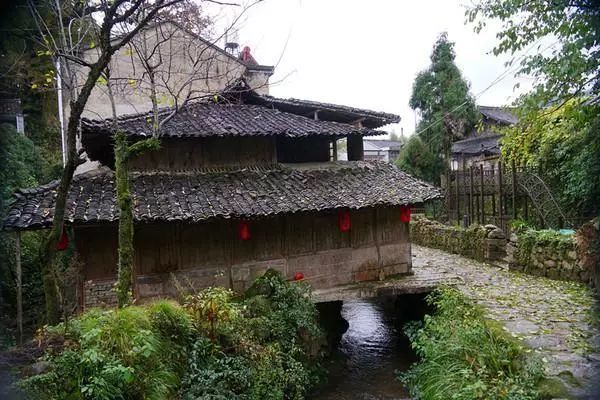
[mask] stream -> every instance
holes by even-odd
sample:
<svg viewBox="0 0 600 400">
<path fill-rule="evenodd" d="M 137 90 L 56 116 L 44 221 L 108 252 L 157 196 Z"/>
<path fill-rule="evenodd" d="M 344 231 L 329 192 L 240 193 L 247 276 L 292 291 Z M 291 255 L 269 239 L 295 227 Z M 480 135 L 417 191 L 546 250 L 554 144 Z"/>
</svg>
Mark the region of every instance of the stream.
<svg viewBox="0 0 600 400">
<path fill-rule="evenodd" d="M 408 341 L 401 331 L 402 324 L 406 319 L 396 310 L 392 310 L 376 302 L 362 300 L 344 301 L 340 314 L 349 324 L 347 331 L 343 334 L 341 341 L 326 365 L 329 372 L 329 380 L 311 398 L 315 400 L 392 400 L 409 399 L 408 392 L 396 378 L 395 370 L 404 371 L 416 360 Z"/>
</svg>

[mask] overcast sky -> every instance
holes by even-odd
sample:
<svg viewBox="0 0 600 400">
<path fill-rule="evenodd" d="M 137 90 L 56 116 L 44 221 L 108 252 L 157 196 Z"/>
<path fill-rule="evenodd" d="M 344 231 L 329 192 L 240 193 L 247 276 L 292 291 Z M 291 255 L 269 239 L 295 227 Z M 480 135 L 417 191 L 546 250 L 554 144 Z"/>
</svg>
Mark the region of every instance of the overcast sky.
<svg viewBox="0 0 600 400">
<path fill-rule="evenodd" d="M 266 0 L 251 9 L 239 25 L 238 42 L 251 47 L 253 56 L 262 64 L 276 65 L 275 75 L 271 79 L 271 94 L 280 97 L 292 97 L 347 105 L 400 114 L 402 120 L 398 127 L 390 126 L 387 130 L 393 129 L 400 133 L 400 126 L 407 136 L 414 131 L 415 117 L 408 104 L 414 79 L 417 73 L 429 65 L 432 46 L 441 32 L 447 31 L 450 39 L 456 43 L 457 64 L 471 85 L 471 93 L 476 94 L 482 91 L 507 69 L 504 64 L 508 57 L 498 58 L 490 53 L 496 41 L 494 24 L 484 32 L 476 35 L 472 25 L 465 25 L 464 6 L 466 0 L 429 0 L 407 1 L 373 0 Z M 477 98 L 478 105 L 508 105 L 517 93 L 512 89 L 517 81 L 511 74 Z M 522 89 L 528 86 L 527 79 L 520 79 Z"/>
</svg>

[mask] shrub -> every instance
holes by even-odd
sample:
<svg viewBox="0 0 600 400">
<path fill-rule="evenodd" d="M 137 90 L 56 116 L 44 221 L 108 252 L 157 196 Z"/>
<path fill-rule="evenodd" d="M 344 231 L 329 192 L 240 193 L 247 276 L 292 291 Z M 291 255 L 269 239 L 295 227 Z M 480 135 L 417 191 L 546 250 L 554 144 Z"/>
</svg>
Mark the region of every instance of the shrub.
<svg viewBox="0 0 600 400">
<path fill-rule="evenodd" d="M 189 374 L 185 377 L 182 399 L 240 399 L 257 400 L 302 399 L 305 393 L 318 381 L 320 374 L 319 364 L 322 333 L 317 323 L 317 310 L 310 300 L 308 287 L 300 283 L 289 283 L 276 271 L 270 270 L 254 282 L 243 298 L 235 299 L 230 292 L 216 288 L 192 297 L 186 302 L 200 320 L 197 325 L 211 340 L 200 338 L 194 344 L 188 363 Z"/>
<path fill-rule="evenodd" d="M 22 380 L 19 385 L 30 399 L 166 399 L 173 398 L 211 400 L 260 400 L 300 399 L 318 380 L 322 334 L 317 324 L 317 311 L 309 296 L 308 286 L 288 282 L 275 271 L 269 271 L 259 278 L 244 297 L 236 298 L 231 291 L 221 288 L 209 288 L 187 298 L 183 307 L 172 301 L 162 300 L 143 306 L 131 306 L 114 310 L 91 309 L 68 323 L 45 329 L 41 338 L 48 346 L 44 357 L 51 367 L 47 372 Z"/>
<path fill-rule="evenodd" d="M 90 310 L 73 320 L 68 327 L 61 325 L 48 329 L 48 334 L 54 341 L 62 335 L 64 349 L 56 355 L 48 352 L 45 358 L 53 366 L 50 372 L 23 380 L 20 386 L 31 399 L 121 399 L 165 399 L 173 395 L 178 389 L 185 362 L 185 349 L 189 342 L 191 322 L 187 313 L 180 307 L 168 302 L 159 302 L 146 307 L 128 307 L 116 310 Z"/>
<path fill-rule="evenodd" d="M 542 378 L 542 368 L 539 362 L 525 357 L 525 350 L 517 341 L 509 336 L 500 328 L 484 318 L 483 310 L 466 298 L 455 289 L 445 288 L 437 291 L 428 297 L 428 302 L 436 307 L 435 315 L 426 316 L 422 324 L 410 323 L 405 330 L 411 341 L 412 346 L 420 357 L 420 361 L 412 366 L 407 372 L 400 375 L 400 379 L 405 383 L 414 397 L 425 400 L 441 400 L 450 398 L 458 400 L 493 399 L 514 399 L 525 400 L 542 398 L 536 386 Z"/>
</svg>

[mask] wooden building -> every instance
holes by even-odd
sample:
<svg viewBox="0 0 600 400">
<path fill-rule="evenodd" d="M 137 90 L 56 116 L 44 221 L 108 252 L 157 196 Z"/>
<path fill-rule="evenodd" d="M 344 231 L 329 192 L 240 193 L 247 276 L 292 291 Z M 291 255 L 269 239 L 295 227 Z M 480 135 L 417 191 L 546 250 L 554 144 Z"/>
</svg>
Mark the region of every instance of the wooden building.
<svg viewBox="0 0 600 400">
<path fill-rule="evenodd" d="M 279 99 L 252 91 L 241 82 L 211 101 L 191 104 L 164 125 L 160 150 L 143 154 L 131 161 L 130 181 L 134 200 L 135 232 L 135 296 L 140 299 L 176 295 L 178 285 L 200 287 L 219 285 L 241 290 L 255 277 L 269 268 L 277 269 L 290 278 L 300 272 L 316 289 L 410 273 L 411 257 L 406 208 L 439 196 L 437 189 L 406 174 L 390 164 L 363 162 L 363 137 L 383 133 L 374 129 L 398 120 L 398 116 L 348 107 L 307 101 Z M 115 303 L 115 296 L 111 289 L 117 275 L 117 222 L 119 217 L 115 196 L 114 156 L 112 150 L 111 120 L 82 120 L 82 141 L 89 157 L 101 163 L 102 168 L 75 176 L 68 200 L 66 223 L 74 228 L 74 242 L 84 266 L 79 288 L 81 305 L 85 307 Z M 18 191 L 4 223 L 4 230 L 45 229 L 51 224 L 57 181 L 43 186 Z M 134 142 L 151 134 L 147 113 L 119 117 L 119 125 Z M 349 161 L 336 161 L 336 141 L 347 139 Z"/>
<path fill-rule="evenodd" d="M 477 166 L 482 165 L 486 168 L 491 168 L 498 163 L 501 152 L 500 144 L 502 136 L 501 129 L 515 124 L 519 121 L 514 108 L 503 107 L 478 106 L 481 117 L 479 127 L 469 134 L 467 138 L 454 142 L 451 149 L 451 162 L 452 170 L 467 171 L 472 166 Z"/>
</svg>

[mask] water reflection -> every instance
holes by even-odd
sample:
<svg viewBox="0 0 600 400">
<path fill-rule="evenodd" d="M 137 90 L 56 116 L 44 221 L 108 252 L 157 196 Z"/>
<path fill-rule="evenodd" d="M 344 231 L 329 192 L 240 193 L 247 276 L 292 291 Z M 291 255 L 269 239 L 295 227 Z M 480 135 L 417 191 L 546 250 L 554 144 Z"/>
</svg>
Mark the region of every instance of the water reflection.
<svg viewBox="0 0 600 400">
<path fill-rule="evenodd" d="M 349 326 L 340 343 L 338 351 L 332 358 L 329 368 L 329 382 L 312 399 L 317 400 L 348 400 L 352 399 L 363 400 L 396 400 L 409 397 L 407 392 L 395 378 L 394 370 L 406 370 L 414 359 L 406 340 L 400 331 L 401 327 L 397 318 L 393 313 L 384 311 L 381 305 L 369 301 L 358 300 L 344 302 L 342 309 L 342 317 L 348 321 Z"/>
</svg>

